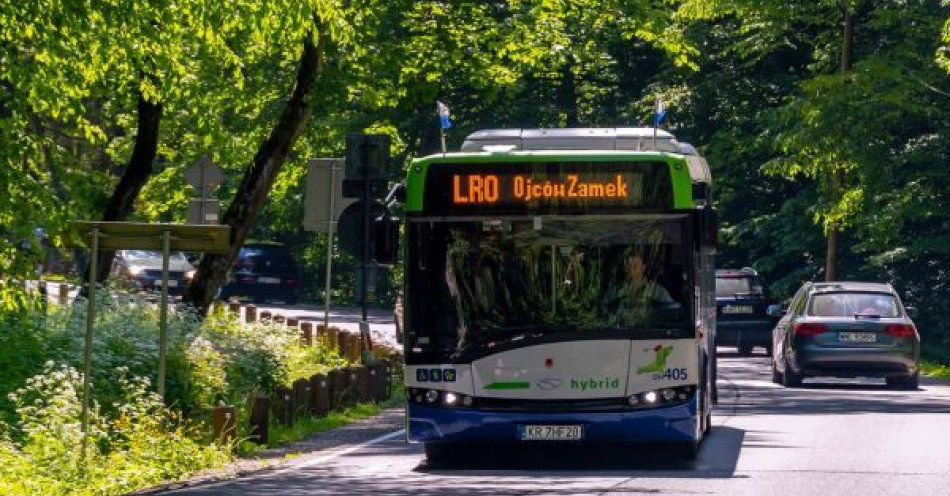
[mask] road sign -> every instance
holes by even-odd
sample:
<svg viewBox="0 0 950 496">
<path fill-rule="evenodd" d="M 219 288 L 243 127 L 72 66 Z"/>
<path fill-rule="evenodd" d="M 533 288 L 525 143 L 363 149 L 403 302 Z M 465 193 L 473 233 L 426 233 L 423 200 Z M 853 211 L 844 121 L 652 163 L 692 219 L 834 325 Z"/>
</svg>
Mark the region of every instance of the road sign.
<svg viewBox="0 0 950 496">
<path fill-rule="evenodd" d="M 348 134 L 347 141 L 343 187 L 343 196 L 350 198 L 357 198 L 376 197 L 385 195 L 389 175 L 388 171 L 390 156 L 391 138 L 386 135 L 374 135 Z"/>
<path fill-rule="evenodd" d="M 316 158 L 309 161 L 304 204 L 304 229 L 313 232 L 327 232 L 331 222 L 336 223 L 343 210 L 356 201 L 352 198 L 343 198 L 342 193 L 343 168 L 344 160 L 337 158 Z"/>
<path fill-rule="evenodd" d="M 189 199 L 188 224 L 205 225 L 217 224 L 219 221 L 220 202 L 216 199 Z"/>
<path fill-rule="evenodd" d="M 210 161 L 209 157 L 202 157 L 185 172 L 185 178 L 191 184 L 194 189 L 200 193 L 202 198 L 209 194 L 224 181 L 224 175 L 222 169 L 218 166 Z"/>
<path fill-rule="evenodd" d="M 182 251 L 216 253 L 228 252 L 230 230 L 229 226 L 219 225 L 203 225 L 90 221 L 72 222 L 73 231 L 78 235 L 66 240 L 69 245 L 75 247 L 84 246 L 80 241 L 88 242 L 94 229 L 98 229 L 98 249 L 117 250 L 127 249 L 160 250 L 164 247 L 162 237 L 166 231 L 170 234 L 170 249 L 174 251 Z"/>
</svg>

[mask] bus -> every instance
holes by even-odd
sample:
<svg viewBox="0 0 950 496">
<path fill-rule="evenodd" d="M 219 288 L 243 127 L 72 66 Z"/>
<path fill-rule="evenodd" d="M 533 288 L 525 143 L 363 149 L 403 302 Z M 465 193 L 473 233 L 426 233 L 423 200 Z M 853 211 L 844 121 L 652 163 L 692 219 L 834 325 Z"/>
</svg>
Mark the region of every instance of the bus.
<svg viewBox="0 0 950 496">
<path fill-rule="evenodd" d="M 413 160 L 407 173 L 405 202 L 404 339 L 408 442 L 423 443 L 428 460 L 438 461 L 464 454 L 473 445 L 512 443 L 657 443 L 693 460 L 710 425 L 715 379 L 715 297 L 714 264 L 716 216 L 711 204 L 709 168 L 693 147 L 653 128 L 600 128 L 596 129 L 500 129 L 479 131 L 467 137 L 459 152 L 436 154 Z"/>
</svg>

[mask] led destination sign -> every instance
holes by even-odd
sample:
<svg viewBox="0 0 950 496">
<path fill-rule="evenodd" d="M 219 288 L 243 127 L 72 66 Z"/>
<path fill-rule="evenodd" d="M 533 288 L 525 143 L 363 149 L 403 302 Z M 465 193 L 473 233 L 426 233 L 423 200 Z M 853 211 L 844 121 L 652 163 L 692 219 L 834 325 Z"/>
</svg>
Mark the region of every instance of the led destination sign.
<svg viewBox="0 0 950 496">
<path fill-rule="evenodd" d="M 632 162 L 628 163 L 550 163 L 432 164 L 427 171 L 424 208 L 428 213 L 477 213 L 560 212 L 627 209 L 672 209 L 672 189 L 667 163 Z"/>
<path fill-rule="evenodd" d="M 578 174 L 567 174 L 564 181 L 545 179 L 534 179 L 530 176 L 518 175 L 503 177 L 511 183 L 508 188 L 513 199 L 527 202 L 555 199 L 607 199 L 612 198 L 623 201 L 630 197 L 629 181 L 621 174 L 617 173 L 610 181 L 586 181 Z M 453 174 L 452 185 L 452 200 L 455 205 L 474 204 L 493 204 L 501 200 L 501 178 L 495 174 Z M 634 192 L 639 194 L 642 183 L 634 177 Z"/>
</svg>

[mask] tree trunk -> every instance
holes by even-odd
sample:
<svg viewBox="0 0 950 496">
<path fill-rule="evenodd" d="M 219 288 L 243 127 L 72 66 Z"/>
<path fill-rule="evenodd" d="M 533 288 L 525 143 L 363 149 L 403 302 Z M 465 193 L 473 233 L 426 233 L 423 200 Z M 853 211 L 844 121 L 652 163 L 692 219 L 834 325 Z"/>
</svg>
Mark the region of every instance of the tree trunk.
<svg viewBox="0 0 950 496">
<path fill-rule="evenodd" d="M 157 152 L 159 137 L 159 128 L 163 110 L 162 102 L 148 102 L 139 92 L 137 106 L 137 132 L 132 153 L 121 177 L 104 209 L 101 221 L 124 221 L 132 211 L 133 205 L 141 190 L 153 173 L 153 165 Z M 100 251 L 96 279 L 100 282 L 106 280 L 109 274 L 115 251 Z M 84 280 L 88 280 L 88 270 Z"/>
<path fill-rule="evenodd" d="M 579 123 L 577 99 L 577 94 L 576 83 L 573 70 L 575 63 L 573 56 L 569 54 L 568 61 L 561 67 L 561 85 L 559 89 L 561 104 L 566 114 L 566 127 L 577 127 Z"/>
<path fill-rule="evenodd" d="M 845 2 L 844 7 L 844 22 L 840 71 L 842 76 L 852 70 L 853 45 L 855 32 L 854 13 L 850 7 Z M 827 234 L 825 281 L 833 281 L 837 279 L 837 260 L 839 227 L 835 225 L 829 225 Z M 831 183 L 831 193 L 833 198 L 837 198 L 841 190 L 840 178 L 835 171 Z"/>
<path fill-rule="evenodd" d="M 222 218 L 222 223 L 231 227 L 229 250 L 223 254 L 205 254 L 201 259 L 195 275 L 185 294 L 185 301 L 193 305 L 204 316 L 219 289 L 224 282 L 256 218 L 264 203 L 273 183 L 295 142 L 304 129 L 312 113 L 310 100 L 315 89 L 315 82 L 322 69 L 325 36 L 323 27 L 318 21 L 319 37 L 314 45 L 312 33 L 308 33 L 305 38 L 297 72 L 295 86 L 291 97 L 285 104 L 278 121 L 265 141 L 261 143 L 251 165 L 246 171 L 231 203 Z"/>
</svg>

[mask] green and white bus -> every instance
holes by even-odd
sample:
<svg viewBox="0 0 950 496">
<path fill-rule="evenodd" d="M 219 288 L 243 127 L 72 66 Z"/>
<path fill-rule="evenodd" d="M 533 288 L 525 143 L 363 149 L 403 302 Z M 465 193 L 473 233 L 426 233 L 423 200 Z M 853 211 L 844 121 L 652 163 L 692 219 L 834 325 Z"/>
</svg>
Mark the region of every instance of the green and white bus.
<svg viewBox="0 0 950 496">
<path fill-rule="evenodd" d="M 715 371 L 714 264 L 716 217 L 711 205 L 709 169 L 700 155 L 668 133 L 646 128 L 485 130 L 469 135 L 459 152 L 431 155 L 412 162 L 406 182 L 405 335 L 408 440 L 425 444 L 427 456 L 434 459 L 462 452 L 461 445 L 498 443 L 667 442 L 691 459 L 709 427 Z"/>
</svg>

